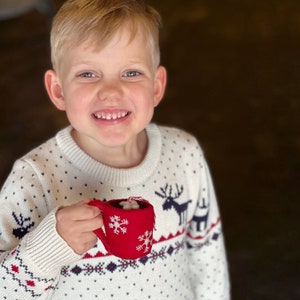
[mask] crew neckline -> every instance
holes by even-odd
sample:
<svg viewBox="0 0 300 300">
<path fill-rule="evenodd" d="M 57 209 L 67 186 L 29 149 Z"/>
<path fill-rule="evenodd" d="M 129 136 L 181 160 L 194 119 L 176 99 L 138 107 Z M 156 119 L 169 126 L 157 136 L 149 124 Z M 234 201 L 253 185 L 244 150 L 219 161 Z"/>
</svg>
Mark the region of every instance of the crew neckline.
<svg viewBox="0 0 300 300">
<path fill-rule="evenodd" d="M 146 127 L 146 131 L 148 139 L 148 148 L 145 156 L 142 162 L 137 166 L 130 168 L 114 168 L 106 165 L 94 159 L 81 149 L 76 143 L 71 135 L 72 126 L 69 126 L 58 132 L 56 136 L 56 140 L 59 147 L 66 157 L 68 161 L 82 172 L 95 179 L 112 186 L 128 187 L 140 184 L 152 175 L 156 169 L 160 159 L 162 146 L 161 135 L 159 128 L 156 124 L 151 123 Z"/>
</svg>

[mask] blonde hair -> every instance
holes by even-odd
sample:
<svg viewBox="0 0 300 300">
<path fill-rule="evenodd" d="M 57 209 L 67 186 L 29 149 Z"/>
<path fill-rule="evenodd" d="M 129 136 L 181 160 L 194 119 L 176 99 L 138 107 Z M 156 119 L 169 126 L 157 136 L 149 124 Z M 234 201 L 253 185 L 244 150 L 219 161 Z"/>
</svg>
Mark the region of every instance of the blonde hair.
<svg viewBox="0 0 300 300">
<path fill-rule="evenodd" d="M 62 59 L 67 50 L 79 45 L 88 40 L 93 41 L 93 45 L 99 48 L 104 47 L 118 30 L 124 25 L 129 24 L 131 32 L 131 41 L 140 30 L 150 47 L 152 47 L 154 68 L 158 66 L 160 61 L 159 38 L 159 30 L 161 26 L 161 18 L 158 12 L 153 8 L 148 5 L 142 0 L 68 0 L 62 6 L 54 18 L 51 33 L 51 59 L 54 70 L 57 70 Z"/>
</svg>

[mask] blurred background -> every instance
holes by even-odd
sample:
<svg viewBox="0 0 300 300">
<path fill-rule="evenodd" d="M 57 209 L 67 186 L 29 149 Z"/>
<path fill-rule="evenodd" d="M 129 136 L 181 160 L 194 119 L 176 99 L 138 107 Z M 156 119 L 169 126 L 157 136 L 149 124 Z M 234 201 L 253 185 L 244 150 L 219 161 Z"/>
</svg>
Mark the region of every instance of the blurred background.
<svg viewBox="0 0 300 300">
<path fill-rule="evenodd" d="M 295 0 L 147 0 L 161 12 L 164 22 L 161 38 L 162 64 L 168 68 L 168 89 L 164 100 L 157 109 L 154 120 L 158 123 L 180 127 L 196 135 L 204 150 L 213 176 L 221 210 L 230 270 L 233 300 L 300 300 L 300 269 L 299 254 L 300 248 L 298 215 L 300 207 L 298 178 L 300 165 L 300 2 Z M 43 84 L 43 73 L 50 67 L 49 34 L 52 15 L 62 5 L 63 0 L 0 0 L 0 185 L 2 185 L 16 159 L 55 134 L 61 128 L 67 125 L 65 115 L 54 108 L 48 99 Z"/>
</svg>

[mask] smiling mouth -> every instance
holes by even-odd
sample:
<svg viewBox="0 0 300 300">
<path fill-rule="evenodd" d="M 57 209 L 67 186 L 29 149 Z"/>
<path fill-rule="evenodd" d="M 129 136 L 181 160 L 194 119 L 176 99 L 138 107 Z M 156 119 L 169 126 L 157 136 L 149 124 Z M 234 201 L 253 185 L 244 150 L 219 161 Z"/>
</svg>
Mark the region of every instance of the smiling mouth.
<svg viewBox="0 0 300 300">
<path fill-rule="evenodd" d="M 102 113 L 95 113 L 93 114 L 94 118 L 98 119 L 99 120 L 109 120 L 107 121 L 114 120 L 118 120 L 123 118 L 129 115 L 129 112 L 110 113 L 106 113 L 100 112 Z"/>
</svg>

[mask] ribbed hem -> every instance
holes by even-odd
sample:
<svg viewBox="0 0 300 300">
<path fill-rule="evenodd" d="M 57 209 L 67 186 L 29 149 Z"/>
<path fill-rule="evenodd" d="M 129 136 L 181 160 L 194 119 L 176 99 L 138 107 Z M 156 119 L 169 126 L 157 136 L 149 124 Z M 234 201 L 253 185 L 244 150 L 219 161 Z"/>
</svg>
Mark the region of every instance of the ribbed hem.
<svg viewBox="0 0 300 300">
<path fill-rule="evenodd" d="M 143 182 L 153 174 L 160 160 L 162 144 L 161 139 L 161 134 L 158 126 L 154 124 L 150 124 L 146 129 L 148 140 L 148 149 L 145 157 L 141 164 L 135 167 L 125 169 L 113 168 L 103 164 L 95 160 L 84 152 L 75 142 L 70 134 L 72 127 L 68 127 L 57 133 L 56 138 L 58 145 L 71 163 L 89 176 L 111 186 L 126 187 L 134 186 Z"/>
<path fill-rule="evenodd" d="M 52 274 L 56 276 L 58 271 L 63 265 L 67 265 L 75 261 L 79 260 L 82 256 L 76 254 L 59 235 L 56 230 L 56 216 L 55 218 L 56 209 L 47 215 L 36 229 L 30 233 L 26 235 L 24 239 L 26 250 L 28 255 L 30 259 L 41 272 L 48 275 Z"/>
</svg>

